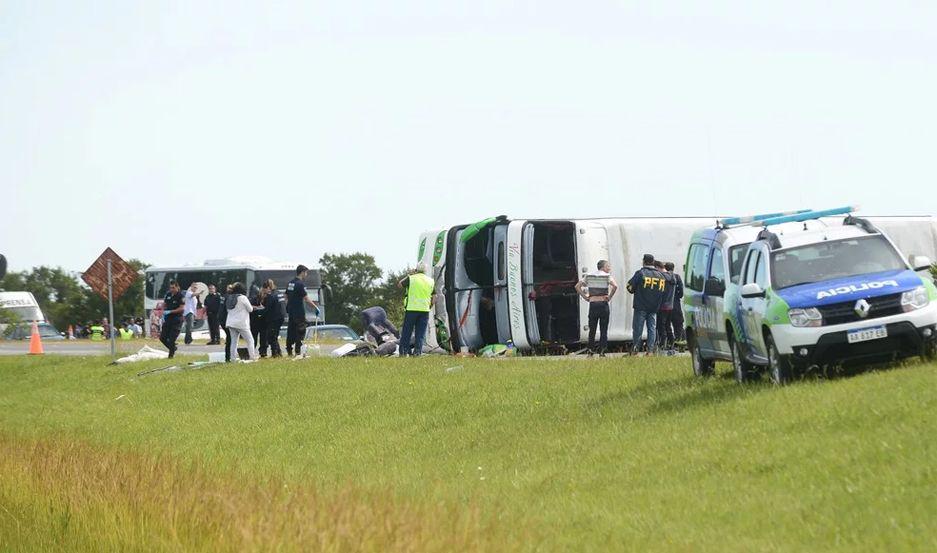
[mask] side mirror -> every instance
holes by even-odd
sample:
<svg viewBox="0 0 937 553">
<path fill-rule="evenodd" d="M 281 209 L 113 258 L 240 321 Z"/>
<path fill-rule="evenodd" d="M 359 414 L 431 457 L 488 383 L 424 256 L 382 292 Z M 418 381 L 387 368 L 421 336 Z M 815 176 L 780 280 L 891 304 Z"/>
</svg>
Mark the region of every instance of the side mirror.
<svg viewBox="0 0 937 553">
<path fill-rule="evenodd" d="M 910 263 L 914 271 L 918 271 L 929 270 L 932 265 L 932 261 L 929 257 L 921 255 L 911 255 L 910 258 Z"/>
<path fill-rule="evenodd" d="M 740 293 L 742 298 L 764 298 L 766 295 L 765 291 L 756 283 L 749 283 L 742 286 Z"/>
<path fill-rule="evenodd" d="M 722 281 L 715 279 L 710 279 L 706 281 L 704 288 L 704 294 L 710 296 L 723 297 L 725 293 L 725 285 Z"/>
</svg>

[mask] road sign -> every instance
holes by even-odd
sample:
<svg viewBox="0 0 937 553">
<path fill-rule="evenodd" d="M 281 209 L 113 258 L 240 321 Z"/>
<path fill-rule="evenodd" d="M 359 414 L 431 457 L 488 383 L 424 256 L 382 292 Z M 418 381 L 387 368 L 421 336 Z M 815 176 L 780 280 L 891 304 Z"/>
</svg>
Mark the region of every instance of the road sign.
<svg viewBox="0 0 937 553">
<path fill-rule="evenodd" d="M 110 261 L 113 284 L 113 298 L 117 299 L 130 287 L 138 275 L 134 269 L 109 247 L 108 247 L 82 275 L 82 280 L 88 284 L 91 289 L 104 298 L 108 300 L 108 261 Z"/>
</svg>

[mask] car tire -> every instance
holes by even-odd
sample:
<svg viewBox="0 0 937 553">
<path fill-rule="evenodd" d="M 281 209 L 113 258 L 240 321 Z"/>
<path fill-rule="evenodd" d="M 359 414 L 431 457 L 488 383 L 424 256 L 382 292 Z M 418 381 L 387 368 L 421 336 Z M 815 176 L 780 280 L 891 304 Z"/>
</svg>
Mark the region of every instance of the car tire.
<svg viewBox="0 0 937 553">
<path fill-rule="evenodd" d="M 933 339 L 926 341 L 923 345 L 921 356 L 923 361 L 927 362 L 937 360 L 937 340 Z"/>
<path fill-rule="evenodd" d="M 772 336 L 768 333 L 765 338 L 768 356 L 768 371 L 775 384 L 780 385 L 786 385 L 792 380 L 793 374 L 793 369 L 788 356 L 780 355 Z"/>
<path fill-rule="evenodd" d="M 755 372 L 754 365 L 747 361 L 742 354 L 740 346 L 735 339 L 731 339 L 730 344 L 732 355 L 733 370 L 735 378 L 738 383 L 744 383 L 752 380 L 757 373 Z"/>
<path fill-rule="evenodd" d="M 714 371 L 714 360 L 704 358 L 698 346 L 697 341 L 692 334 L 688 336 L 688 344 L 690 352 L 694 374 L 698 377 L 707 377 L 712 375 Z"/>
</svg>

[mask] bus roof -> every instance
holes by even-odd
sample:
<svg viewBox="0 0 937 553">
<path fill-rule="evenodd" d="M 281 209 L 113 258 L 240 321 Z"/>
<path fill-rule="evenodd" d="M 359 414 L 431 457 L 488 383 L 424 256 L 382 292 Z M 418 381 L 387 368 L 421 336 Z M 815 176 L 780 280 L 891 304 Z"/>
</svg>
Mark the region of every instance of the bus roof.
<svg viewBox="0 0 937 553">
<path fill-rule="evenodd" d="M 157 267 L 148 267 L 145 272 L 151 272 L 170 271 L 179 272 L 201 270 L 229 270 L 242 269 L 265 270 L 295 270 L 299 263 L 289 262 L 278 262 L 262 256 L 238 256 L 236 257 L 205 260 L 202 265 L 192 265 Z M 318 271 L 318 268 L 310 268 L 310 271 Z"/>
</svg>

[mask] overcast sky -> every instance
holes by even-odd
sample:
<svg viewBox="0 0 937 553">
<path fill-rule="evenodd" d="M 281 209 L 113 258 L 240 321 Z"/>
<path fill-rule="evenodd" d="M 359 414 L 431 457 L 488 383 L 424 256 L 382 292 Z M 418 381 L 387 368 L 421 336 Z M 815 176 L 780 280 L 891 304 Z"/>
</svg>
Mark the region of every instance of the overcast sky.
<svg viewBox="0 0 937 553">
<path fill-rule="evenodd" d="M 868 214 L 937 214 L 937 2 L 883 2 L 742 2 L 381 1 L 367 2 L 4 2 L 0 17 L 0 249 L 15 270 L 43 264 L 83 271 L 105 247 L 159 265 L 194 263 L 207 258 L 249 254 L 314 264 L 323 252 L 369 251 L 385 269 L 414 262 L 419 232 L 498 214 L 521 217 L 742 214 L 768 210 L 860 204 Z"/>
</svg>

